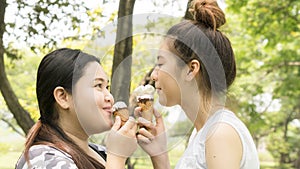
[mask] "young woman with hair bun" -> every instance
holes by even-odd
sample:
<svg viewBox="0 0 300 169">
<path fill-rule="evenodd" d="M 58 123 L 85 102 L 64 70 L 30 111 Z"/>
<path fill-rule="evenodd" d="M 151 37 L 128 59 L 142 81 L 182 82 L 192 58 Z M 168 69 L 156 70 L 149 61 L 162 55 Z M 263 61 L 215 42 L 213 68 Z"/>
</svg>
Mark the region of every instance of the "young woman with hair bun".
<svg viewBox="0 0 300 169">
<path fill-rule="evenodd" d="M 160 104 L 168 106 L 180 105 L 189 119 L 194 124 L 195 132 L 190 138 L 187 148 L 176 166 L 179 169 L 193 168 L 202 169 L 259 169 L 259 161 L 256 147 L 249 131 L 242 121 L 230 110 L 225 105 L 227 91 L 234 81 L 236 74 L 236 66 L 234 54 L 229 40 L 219 29 L 226 21 L 224 13 L 219 7 L 216 1 L 212 0 L 195 0 L 190 10 L 194 16 L 194 20 L 185 20 L 171 27 L 163 41 L 157 56 L 157 63 L 151 75 L 158 93 Z M 139 123 L 151 129 L 150 132 L 144 129 L 140 129 L 137 136 L 139 145 L 150 155 L 154 168 L 170 168 L 166 144 L 166 133 L 162 118 L 156 111 L 156 124 L 150 123 L 139 116 Z M 138 114 L 139 108 L 137 108 L 135 114 Z"/>
</svg>

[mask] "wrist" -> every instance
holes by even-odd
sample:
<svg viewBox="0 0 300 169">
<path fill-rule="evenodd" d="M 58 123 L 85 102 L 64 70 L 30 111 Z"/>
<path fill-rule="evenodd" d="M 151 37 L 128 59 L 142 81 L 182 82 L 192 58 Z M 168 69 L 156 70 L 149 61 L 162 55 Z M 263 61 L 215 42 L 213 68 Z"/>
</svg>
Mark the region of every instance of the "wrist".
<svg viewBox="0 0 300 169">
<path fill-rule="evenodd" d="M 106 169 L 112 169 L 121 168 L 125 168 L 125 163 L 127 158 L 125 157 L 116 155 L 112 153 L 107 153 Z"/>
<path fill-rule="evenodd" d="M 167 152 L 156 156 L 152 156 L 151 159 L 154 169 L 169 169 L 171 168 L 170 165 L 168 154 Z"/>
</svg>

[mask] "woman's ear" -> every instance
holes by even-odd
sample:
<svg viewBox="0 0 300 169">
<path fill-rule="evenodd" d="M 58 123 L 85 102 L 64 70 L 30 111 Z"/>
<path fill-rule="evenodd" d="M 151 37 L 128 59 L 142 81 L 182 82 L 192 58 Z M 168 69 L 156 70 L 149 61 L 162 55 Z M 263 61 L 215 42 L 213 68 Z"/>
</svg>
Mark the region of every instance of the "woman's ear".
<svg viewBox="0 0 300 169">
<path fill-rule="evenodd" d="M 53 92 L 53 94 L 57 104 L 63 109 L 68 109 L 70 106 L 70 99 L 69 95 L 66 90 L 62 87 L 59 86 L 55 88 Z"/>
<path fill-rule="evenodd" d="M 200 70 L 200 62 L 198 60 L 194 59 L 188 63 L 188 71 L 186 76 L 186 80 L 189 81 L 193 80 L 199 72 Z"/>
</svg>

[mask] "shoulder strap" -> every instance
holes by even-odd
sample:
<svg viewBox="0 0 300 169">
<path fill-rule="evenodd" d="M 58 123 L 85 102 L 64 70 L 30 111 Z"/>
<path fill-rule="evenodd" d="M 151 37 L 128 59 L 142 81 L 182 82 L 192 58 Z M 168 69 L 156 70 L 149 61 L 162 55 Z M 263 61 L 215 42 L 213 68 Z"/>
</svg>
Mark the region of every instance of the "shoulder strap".
<svg viewBox="0 0 300 169">
<path fill-rule="evenodd" d="M 106 161 L 107 155 L 104 147 L 97 145 L 93 143 L 89 143 L 89 146 L 97 153 Z"/>
</svg>

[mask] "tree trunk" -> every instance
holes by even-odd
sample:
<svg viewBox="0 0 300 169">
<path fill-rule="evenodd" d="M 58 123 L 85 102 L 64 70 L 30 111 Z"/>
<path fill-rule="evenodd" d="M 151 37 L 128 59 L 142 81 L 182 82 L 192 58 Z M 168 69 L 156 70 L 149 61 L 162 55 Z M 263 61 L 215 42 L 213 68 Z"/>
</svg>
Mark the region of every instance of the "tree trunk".
<svg viewBox="0 0 300 169">
<path fill-rule="evenodd" d="M 295 161 L 294 160 L 294 165 L 295 169 L 300 169 L 300 150 L 298 150 L 297 157 Z"/>
<path fill-rule="evenodd" d="M 1 0 L 0 3 L 0 89 L 3 97 L 11 113 L 12 113 L 18 124 L 26 134 L 27 134 L 29 130 L 32 126 L 34 122 L 30 116 L 30 114 L 25 110 L 23 108 L 20 104 L 7 78 L 5 70 L 4 57 L 5 50 L 3 44 L 3 36 L 5 29 L 5 24 L 4 20 L 6 4 L 6 0 Z"/>
<path fill-rule="evenodd" d="M 117 29 L 116 42 L 114 50 L 113 65 L 112 72 L 112 76 L 111 91 L 116 101 L 124 101 L 128 105 L 129 101 L 130 89 L 131 76 L 132 54 L 132 15 L 134 7 L 135 0 L 120 0 L 119 4 Z"/>
<path fill-rule="evenodd" d="M 284 142 L 288 142 L 288 136 L 287 138 L 288 128 L 288 124 L 290 123 L 291 119 L 291 114 L 292 114 L 291 112 L 285 121 L 284 126 L 283 136 L 283 140 Z M 280 153 L 280 165 L 284 165 L 285 164 L 290 163 L 290 158 L 289 153 Z"/>
<path fill-rule="evenodd" d="M 117 29 L 116 42 L 114 50 L 113 64 L 112 73 L 111 92 L 114 97 L 115 101 L 124 101 L 129 106 L 130 86 L 131 80 L 132 50 L 132 17 L 134 6 L 135 0 L 120 0 L 119 4 L 118 17 Z M 128 169 L 133 169 L 131 162 L 129 157 L 126 162 Z"/>
</svg>

